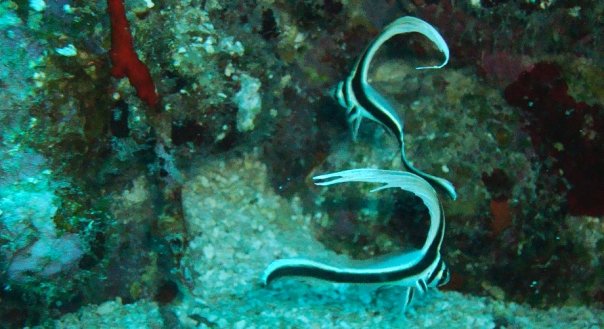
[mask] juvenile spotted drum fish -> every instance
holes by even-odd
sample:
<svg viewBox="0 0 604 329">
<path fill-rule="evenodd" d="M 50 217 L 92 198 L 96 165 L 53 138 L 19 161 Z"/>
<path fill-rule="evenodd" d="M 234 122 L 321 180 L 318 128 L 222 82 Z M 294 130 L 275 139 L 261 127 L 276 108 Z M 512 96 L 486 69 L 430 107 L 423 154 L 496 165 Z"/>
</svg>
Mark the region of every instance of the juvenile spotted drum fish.
<svg viewBox="0 0 604 329">
<path fill-rule="evenodd" d="M 359 266 L 342 267 L 302 258 L 280 259 L 273 262 L 265 269 L 262 278 L 263 284 L 268 285 L 279 278 L 290 277 L 307 277 L 341 283 L 359 283 L 370 284 L 395 285 L 406 287 L 406 296 L 404 300 L 404 308 L 410 303 L 416 290 L 423 294 L 429 287 L 436 287 L 446 284 L 449 279 L 449 272 L 441 257 L 440 251 L 444 236 L 445 223 L 444 214 L 435 190 L 426 180 L 412 173 L 408 172 L 374 169 L 353 169 L 314 177 L 315 184 L 325 186 L 349 182 L 383 183 L 383 185 L 372 190 L 373 192 L 388 188 L 399 188 L 412 193 L 420 198 L 428 210 L 430 217 L 430 226 L 425 243 L 421 249 L 403 253 L 372 263 Z"/>
<path fill-rule="evenodd" d="M 387 41 L 396 35 L 416 32 L 421 34 L 429 39 L 445 57 L 441 65 L 415 67 L 419 70 L 426 69 L 436 69 L 444 67 L 449 62 L 449 50 L 447 44 L 435 28 L 425 21 L 414 17 L 406 16 L 398 19 L 387 26 L 369 45 L 358 59 L 347 78 L 338 84 L 335 90 L 335 97 L 340 105 L 346 109 L 349 124 L 352 128 L 353 140 L 356 140 L 362 119 L 367 118 L 382 125 L 396 137 L 400 145 L 402 162 L 408 170 L 426 179 L 444 191 L 454 200 L 458 197 L 454 187 L 447 179 L 428 174 L 414 167 L 408 160 L 405 154 L 404 141 L 403 122 L 387 100 L 375 89 L 368 82 L 368 74 L 370 65 L 379 48 Z"/>
</svg>

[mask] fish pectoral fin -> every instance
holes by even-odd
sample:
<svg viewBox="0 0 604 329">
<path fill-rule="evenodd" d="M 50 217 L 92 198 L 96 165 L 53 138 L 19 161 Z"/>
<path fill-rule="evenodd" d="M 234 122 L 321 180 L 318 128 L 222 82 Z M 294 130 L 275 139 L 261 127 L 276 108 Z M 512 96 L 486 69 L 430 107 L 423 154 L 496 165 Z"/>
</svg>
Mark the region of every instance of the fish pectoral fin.
<svg viewBox="0 0 604 329">
<path fill-rule="evenodd" d="M 405 313 L 407 309 L 411 304 L 413 300 L 414 294 L 415 289 L 411 287 L 407 287 L 405 295 L 403 296 L 404 300 L 403 301 L 402 310 L 403 314 Z"/>
<path fill-rule="evenodd" d="M 351 111 L 349 122 L 352 128 L 352 140 L 356 142 L 358 137 L 358 133 L 363 117 L 362 113 L 360 111 L 362 110 L 357 107 L 353 107 L 350 111 Z"/>
</svg>

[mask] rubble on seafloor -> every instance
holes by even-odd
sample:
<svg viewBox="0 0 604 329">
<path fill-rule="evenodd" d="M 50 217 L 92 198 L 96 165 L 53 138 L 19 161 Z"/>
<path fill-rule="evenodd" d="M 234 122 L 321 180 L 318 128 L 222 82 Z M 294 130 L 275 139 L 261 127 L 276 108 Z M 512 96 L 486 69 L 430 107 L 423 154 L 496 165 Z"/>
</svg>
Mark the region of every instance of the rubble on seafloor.
<svg viewBox="0 0 604 329">
<path fill-rule="evenodd" d="M 327 250 L 312 237 L 312 222 L 321 220 L 323 213 L 305 214 L 298 199 L 287 200 L 273 193 L 267 181 L 266 166 L 260 162 L 256 151 L 239 157 L 233 157 L 201 163 L 191 170 L 183 191 L 183 201 L 187 226 L 192 238 L 183 258 L 183 263 L 187 284 L 180 295 L 171 305 L 161 306 L 151 301 L 141 301 L 125 305 L 119 300 L 106 302 L 97 306 L 91 305 L 55 321 L 55 328 L 115 326 L 127 328 L 163 328 L 177 325 L 183 328 L 270 328 L 274 327 L 295 328 L 361 328 L 365 327 L 396 328 L 403 326 L 414 328 L 565 328 L 597 328 L 604 325 L 603 311 L 584 307 L 562 307 L 543 310 L 490 298 L 467 295 L 456 292 L 444 292 L 432 291 L 418 298 L 404 314 L 401 309 L 400 292 L 395 288 L 382 290 L 364 286 L 337 284 L 296 279 L 282 280 L 267 288 L 260 285 L 260 276 L 264 267 L 275 258 L 298 256 L 344 261 L 345 257 Z"/>
<path fill-rule="evenodd" d="M 602 162 L 602 62 L 604 28 L 598 23 L 604 9 L 601 2 L 574 4 L 557 1 L 449 1 L 271 0 L 249 1 L 187 0 L 179 1 L 123 0 L 136 54 L 147 66 L 159 96 L 157 108 L 149 108 L 128 80 L 111 78 L 111 26 L 106 2 L 34 0 L 0 2 L 0 280 L 0 327 L 45 326 L 73 326 L 190 327 L 328 327 L 409 326 L 424 327 L 555 327 L 602 327 L 604 231 L 601 174 L 596 169 Z M 404 120 L 406 151 L 415 166 L 453 181 L 461 197 L 456 201 L 442 200 L 447 222 L 443 256 L 454 274 L 445 291 L 420 298 L 402 317 L 397 292 L 286 279 L 267 289 L 259 286 L 260 272 L 272 259 L 301 255 L 332 261 L 372 257 L 424 241 L 423 207 L 401 192 L 385 191 L 368 195 L 366 186 L 349 184 L 327 188 L 314 186 L 309 178 L 316 174 L 361 167 L 402 168 L 395 140 L 377 125 L 364 120 L 356 143 L 351 142 L 344 111 L 329 97 L 329 89 L 346 76 L 358 55 L 382 27 L 403 14 L 420 17 L 436 27 L 451 48 L 451 61 L 442 71 L 417 71 L 412 64 L 440 55 L 414 36 L 395 38 L 382 48 L 371 68 L 371 83 L 388 97 Z"/>
</svg>

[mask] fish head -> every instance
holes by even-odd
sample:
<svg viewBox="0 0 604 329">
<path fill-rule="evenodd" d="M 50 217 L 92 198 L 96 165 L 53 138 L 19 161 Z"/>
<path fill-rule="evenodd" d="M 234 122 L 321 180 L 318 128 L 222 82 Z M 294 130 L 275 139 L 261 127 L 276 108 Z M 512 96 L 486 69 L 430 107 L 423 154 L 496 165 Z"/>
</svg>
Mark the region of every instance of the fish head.
<svg viewBox="0 0 604 329">
<path fill-rule="evenodd" d="M 342 81 L 335 86 L 331 88 L 330 89 L 330 96 L 337 101 L 340 106 L 346 109 L 348 108 L 348 106 L 344 93 L 344 82 Z"/>
</svg>

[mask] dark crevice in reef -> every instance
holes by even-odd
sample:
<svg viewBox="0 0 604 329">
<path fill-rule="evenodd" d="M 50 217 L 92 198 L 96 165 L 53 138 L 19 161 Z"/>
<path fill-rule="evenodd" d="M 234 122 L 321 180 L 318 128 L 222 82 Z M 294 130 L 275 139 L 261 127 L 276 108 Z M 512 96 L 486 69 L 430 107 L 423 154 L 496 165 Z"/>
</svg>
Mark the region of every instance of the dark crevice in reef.
<svg viewBox="0 0 604 329">
<path fill-rule="evenodd" d="M 568 94 L 568 83 L 562 78 L 561 69 L 556 63 L 542 62 L 534 65 L 531 70 L 523 72 L 518 79 L 505 89 L 505 97 L 509 104 L 520 108 L 526 121 L 525 126 L 530 135 L 535 149 L 542 159 L 553 158 L 550 172 L 556 175 L 560 175 L 568 182 L 567 191 L 568 211 L 574 215 L 582 215 L 599 216 L 604 214 L 604 153 L 604 110 L 600 104 L 591 106 L 583 102 L 578 102 Z"/>
</svg>

